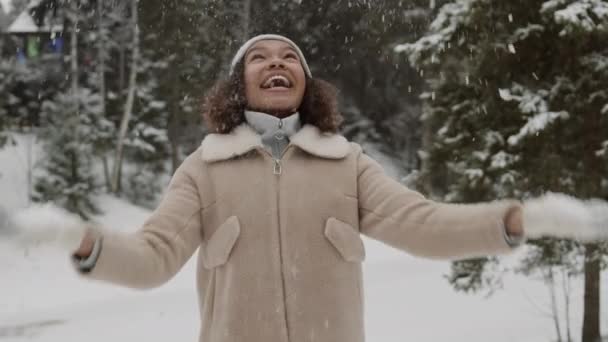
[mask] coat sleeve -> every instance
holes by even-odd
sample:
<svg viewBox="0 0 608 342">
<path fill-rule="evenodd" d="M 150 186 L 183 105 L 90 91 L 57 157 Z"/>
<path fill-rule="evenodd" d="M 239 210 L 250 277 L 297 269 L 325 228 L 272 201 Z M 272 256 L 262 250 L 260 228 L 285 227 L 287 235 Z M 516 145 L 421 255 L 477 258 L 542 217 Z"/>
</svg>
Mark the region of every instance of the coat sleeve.
<svg viewBox="0 0 608 342">
<path fill-rule="evenodd" d="M 198 164 L 194 153 L 186 159 L 173 175 L 168 188 L 160 204 L 139 230 L 131 234 L 112 232 L 108 229 L 98 230 L 97 233 L 101 239 L 101 249 L 94 266 L 90 271 L 84 272 L 75 265 L 80 274 L 84 277 L 105 281 L 133 288 L 152 288 L 163 284 L 173 277 L 189 259 L 200 244 L 202 239 L 202 232 L 200 211 L 201 203 L 195 180 L 197 175 Z"/>
<path fill-rule="evenodd" d="M 510 208 L 520 204 L 516 201 L 501 201 L 473 204 L 454 204 L 440 203 L 427 199 L 419 193 L 411 190 L 386 175 L 378 163 L 362 152 L 358 159 L 358 193 L 360 230 L 363 234 L 398 249 L 418 256 L 436 259 L 462 259 L 507 253 L 514 248 L 505 239 L 504 217 Z"/>
</svg>

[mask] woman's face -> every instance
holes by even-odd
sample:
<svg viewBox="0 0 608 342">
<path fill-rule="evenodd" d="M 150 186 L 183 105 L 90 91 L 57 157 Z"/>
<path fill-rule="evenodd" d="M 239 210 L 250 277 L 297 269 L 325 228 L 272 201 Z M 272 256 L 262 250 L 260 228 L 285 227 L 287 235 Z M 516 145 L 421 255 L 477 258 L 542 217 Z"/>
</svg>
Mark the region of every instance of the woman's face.
<svg viewBox="0 0 608 342">
<path fill-rule="evenodd" d="M 305 74 L 297 53 L 289 44 L 278 40 L 263 40 L 254 44 L 244 56 L 244 74 L 247 105 L 249 109 L 265 112 L 280 117 L 284 117 L 296 112 L 302 101 L 305 89 Z"/>
</svg>

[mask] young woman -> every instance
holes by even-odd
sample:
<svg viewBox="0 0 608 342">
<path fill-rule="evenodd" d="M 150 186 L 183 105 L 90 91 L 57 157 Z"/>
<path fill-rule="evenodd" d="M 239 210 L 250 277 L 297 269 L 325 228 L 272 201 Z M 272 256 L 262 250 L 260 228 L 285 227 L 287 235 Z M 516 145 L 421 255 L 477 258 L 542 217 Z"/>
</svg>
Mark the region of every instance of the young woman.
<svg viewBox="0 0 608 342">
<path fill-rule="evenodd" d="M 157 287 L 172 278 L 198 248 L 197 282 L 201 317 L 200 341 L 205 342 L 351 342 L 364 341 L 363 289 L 361 264 L 365 258 L 362 234 L 409 253 L 430 258 L 457 259 L 506 253 L 522 242 L 524 230 L 546 218 L 545 208 L 529 209 L 518 201 L 501 201 L 473 204 L 444 204 L 431 201 L 385 175 L 380 165 L 362 151 L 361 147 L 338 134 L 340 120 L 334 88 L 325 82 L 314 78 L 300 49 L 290 39 L 277 35 L 260 35 L 246 42 L 235 55 L 228 79 L 219 83 L 207 98 L 204 113 L 206 123 L 213 133 L 206 136 L 200 147 L 185 160 L 174 175 L 162 202 L 139 231 L 128 236 L 94 227 L 86 229 L 78 221 L 62 225 L 70 228 L 79 246 L 73 256 L 75 265 L 84 277 L 136 288 Z"/>
</svg>

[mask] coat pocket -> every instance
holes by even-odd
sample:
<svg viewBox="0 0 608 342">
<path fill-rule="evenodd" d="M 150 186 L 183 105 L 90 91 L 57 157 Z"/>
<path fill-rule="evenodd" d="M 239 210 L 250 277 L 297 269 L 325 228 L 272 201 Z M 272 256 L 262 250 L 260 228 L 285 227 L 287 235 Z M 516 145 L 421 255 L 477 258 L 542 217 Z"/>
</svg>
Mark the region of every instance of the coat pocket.
<svg viewBox="0 0 608 342">
<path fill-rule="evenodd" d="M 220 266 L 226 263 L 235 244 L 240 234 L 240 225 L 237 216 L 231 216 L 215 231 L 206 243 L 204 243 L 201 249 L 204 268 L 211 269 Z"/>
<path fill-rule="evenodd" d="M 331 217 L 327 220 L 324 233 L 326 237 L 344 259 L 350 262 L 362 262 L 365 258 L 365 250 L 363 242 L 357 230 L 350 225 L 335 218 Z"/>
</svg>

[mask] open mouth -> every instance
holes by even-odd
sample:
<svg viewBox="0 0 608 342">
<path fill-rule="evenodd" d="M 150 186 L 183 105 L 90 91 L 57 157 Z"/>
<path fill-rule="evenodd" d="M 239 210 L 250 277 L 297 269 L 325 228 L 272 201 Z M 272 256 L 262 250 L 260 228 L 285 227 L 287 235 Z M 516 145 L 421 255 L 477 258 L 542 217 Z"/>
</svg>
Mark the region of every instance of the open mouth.
<svg viewBox="0 0 608 342">
<path fill-rule="evenodd" d="M 292 87 L 292 85 L 290 81 L 287 77 L 280 75 L 273 75 L 269 77 L 262 83 L 261 88 L 264 89 L 288 89 Z"/>
</svg>

